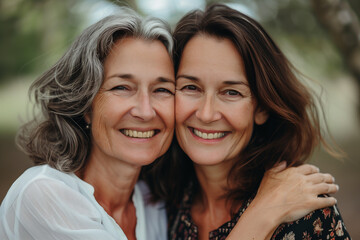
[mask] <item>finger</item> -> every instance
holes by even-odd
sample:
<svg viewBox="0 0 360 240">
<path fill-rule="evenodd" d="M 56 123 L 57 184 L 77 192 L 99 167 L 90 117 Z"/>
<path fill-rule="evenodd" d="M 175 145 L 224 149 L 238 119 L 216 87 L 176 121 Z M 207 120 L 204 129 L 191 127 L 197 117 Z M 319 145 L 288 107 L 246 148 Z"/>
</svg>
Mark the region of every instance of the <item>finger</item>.
<svg viewBox="0 0 360 240">
<path fill-rule="evenodd" d="M 313 210 L 318 209 L 334 206 L 337 202 L 336 198 L 332 197 L 318 197 L 315 201 L 316 203 L 314 205 L 316 208 Z"/>
<path fill-rule="evenodd" d="M 269 171 L 273 173 L 277 173 L 282 171 L 286 168 L 287 164 L 286 161 L 283 161 L 279 163 L 274 166 L 273 168 L 269 169 Z"/>
<path fill-rule="evenodd" d="M 336 193 L 339 189 L 339 186 L 337 184 L 333 184 L 322 183 L 315 185 L 313 187 L 313 193 L 317 195 L 326 194 L 332 194 Z"/>
<path fill-rule="evenodd" d="M 316 173 L 314 174 L 308 175 L 307 178 L 308 181 L 314 184 L 323 183 L 321 182 L 330 183 L 334 183 L 335 181 L 334 177 L 330 174 L 326 173 L 327 174 L 320 173 Z"/>
<path fill-rule="evenodd" d="M 302 165 L 295 168 L 297 168 L 299 173 L 301 173 L 305 175 L 309 175 L 314 173 L 318 173 L 320 172 L 319 168 L 313 165 L 309 164 L 304 164 Z"/>
</svg>

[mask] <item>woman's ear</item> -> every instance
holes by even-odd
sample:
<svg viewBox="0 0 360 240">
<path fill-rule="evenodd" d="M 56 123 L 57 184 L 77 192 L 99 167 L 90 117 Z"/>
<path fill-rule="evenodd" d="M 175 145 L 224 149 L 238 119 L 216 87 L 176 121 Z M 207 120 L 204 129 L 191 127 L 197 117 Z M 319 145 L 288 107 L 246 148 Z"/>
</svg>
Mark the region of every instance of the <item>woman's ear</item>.
<svg viewBox="0 0 360 240">
<path fill-rule="evenodd" d="M 86 114 L 85 112 L 84 119 L 87 124 L 91 124 L 91 121 L 90 112 L 87 112 Z"/>
<path fill-rule="evenodd" d="M 256 124 L 259 125 L 260 125 L 264 124 L 267 120 L 269 116 L 268 111 L 265 110 L 258 106 L 257 107 L 255 111 L 255 115 L 254 119 Z"/>
</svg>

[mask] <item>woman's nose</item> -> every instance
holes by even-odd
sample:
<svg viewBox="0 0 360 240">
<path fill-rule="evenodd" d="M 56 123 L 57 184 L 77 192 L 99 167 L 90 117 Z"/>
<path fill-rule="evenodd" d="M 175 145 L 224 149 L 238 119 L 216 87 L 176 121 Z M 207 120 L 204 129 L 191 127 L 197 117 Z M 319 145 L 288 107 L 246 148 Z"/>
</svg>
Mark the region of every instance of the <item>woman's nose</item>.
<svg viewBox="0 0 360 240">
<path fill-rule="evenodd" d="M 152 105 L 150 97 L 148 93 L 143 92 L 139 92 L 137 99 L 136 97 L 136 102 L 133 108 L 131 109 L 130 114 L 134 117 L 141 119 L 145 121 L 148 121 L 152 119 L 156 116 L 156 112 Z"/>
<path fill-rule="evenodd" d="M 210 95 L 205 95 L 203 99 L 202 99 L 196 112 L 196 117 L 200 120 L 205 123 L 210 123 L 218 120 L 221 119 L 221 114 L 218 110 L 216 106 L 215 97 Z"/>
</svg>

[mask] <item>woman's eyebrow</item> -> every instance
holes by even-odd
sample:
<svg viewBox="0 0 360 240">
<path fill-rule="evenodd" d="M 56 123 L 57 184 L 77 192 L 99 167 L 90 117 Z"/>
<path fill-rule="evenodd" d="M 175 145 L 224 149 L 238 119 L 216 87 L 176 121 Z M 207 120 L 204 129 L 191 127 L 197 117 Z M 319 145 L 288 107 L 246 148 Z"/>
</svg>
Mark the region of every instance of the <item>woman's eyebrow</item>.
<svg viewBox="0 0 360 240">
<path fill-rule="evenodd" d="M 182 74 L 177 76 L 176 75 L 176 80 L 178 80 L 180 78 L 184 78 L 197 82 L 201 81 L 196 77 L 184 74 Z"/>
<path fill-rule="evenodd" d="M 130 79 L 134 79 L 134 76 L 131 74 L 117 74 L 119 73 L 112 75 L 107 78 L 107 79 L 114 78 Z"/>
<path fill-rule="evenodd" d="M 242 80 L 226 80 L 222 82 L 225 85 L 242 85 L 249 86 L 248 83 Z M 183 74 L 176 76 L 176 80 L 178 80 L 180 78 L 184 78 L 192 81 L 199 82 L 200 82 L 199 78 L 192 76 L 184 74 Z"/>
<path fill-rule="evenodd" d="M 157 80 L 159 82 L 166 83 L 170 83 L 174 84 L 175 83 L 174 79 L 170 79 L 165 77 L 158 77 Z"/>
<path fill-rule="evenodd" d="M 242 85 L 249 86 L 248 83 L 245 82 L 240 80 L 236 81 L 237 80 L 227 80 L 223 82 L 223 84 L 228 85 Z"/>
<path fill-rule="evenodd" d="M 137 78 L 132 74 L 115 74 L 110 76 L 106 79 L 115 78 L 119 78 L 131 80 Z M 175 81 L 174 80 L 169 78 L 163 77 L 159 77 L 155 80 L 158 82 L 165 83 L 173 83 L 174 85 Z"/>
</svg>

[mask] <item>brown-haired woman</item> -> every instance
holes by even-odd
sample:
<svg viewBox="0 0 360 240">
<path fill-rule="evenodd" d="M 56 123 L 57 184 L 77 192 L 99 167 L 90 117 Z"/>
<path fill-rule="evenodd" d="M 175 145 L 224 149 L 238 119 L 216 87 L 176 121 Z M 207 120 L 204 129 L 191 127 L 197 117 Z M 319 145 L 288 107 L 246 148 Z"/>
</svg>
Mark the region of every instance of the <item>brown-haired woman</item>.
<svg viewBox="0 0 360 240">
<path fill-rule="evenodd" d="M 166 198 L 169 208 L 170 239 L 225 239 L 238 221 L 238 226 L 229 236 L 242 236 L 242 239 L 262 239 L 266 238 L 279 239 L 350 239 L 339 213 L 335 206 L 314 211 L 298 221 L 292 222 L 301 216 L 296 209 L 278 217 L 277 212 L 286 203 L 280 202 L 277 189 L 273 189 L 272 194 L 261 195 L 265 172 L 284 160 L 290 168 L 286 174 L 293 174 L 300 169 L 291 167 L 300 165 L 310 156 L 314 147 L 324 140 L 321 134 L 316 106 L 309 90 L 302 84 L 294 73 L 294 69 L 285 56 L 261 26 L 253 19 L 224 5 L 217 4 L 211 6 L 204 11 L 194 11 L 183 17 L 177 25 L 174 34 L 175 41 L 174 60 L 176 79 L 176 131 L 177 141 L 182 150 L 175 143 L 174 147 L 179 149 L 172 162 L 157 165 L 157 170 L 171 169 L 162 179 L 155 179 L 167 192 L 156 190 L 156 186 L 152 184 L 158 194 Z M 304 205 L 312 201 L 326 202 L 333 199 L 327 197 L 319 198 L 317 193 L 331 191 L 322 179 L 309 175 L 307 179 L 315 184 L 313 198 L 304 200 Z M 296 189 L 301 183 L 290 182 L 289 189 Z M 244 235 L 241 229 L 254 230 L 252 235 Z M 258 223 L 253 217 L 257 213 L 260 217 Z M 299 187 L 299 197 L 303 194 Z M 295 202 L 301 198 L 289 200 Z M 283 222 L 291 222 L 286 224 L 279 226 Z"/>
</svg>

